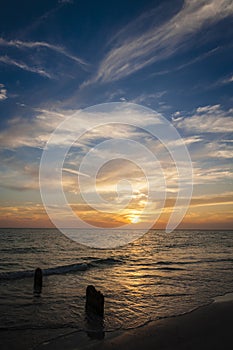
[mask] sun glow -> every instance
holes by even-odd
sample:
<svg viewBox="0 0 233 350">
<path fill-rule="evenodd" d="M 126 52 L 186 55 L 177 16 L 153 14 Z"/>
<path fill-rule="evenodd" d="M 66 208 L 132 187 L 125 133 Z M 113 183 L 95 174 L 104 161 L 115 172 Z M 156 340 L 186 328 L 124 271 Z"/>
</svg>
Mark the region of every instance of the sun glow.
<svg viewBox="0 0 233 350">
<path fill-rule="evenodd" d="M 136 215 L 134 215 L 130 217 L 130 221 L 132 224 L 136 224 L 140 222 L 140 216 Z"/>
</svg>

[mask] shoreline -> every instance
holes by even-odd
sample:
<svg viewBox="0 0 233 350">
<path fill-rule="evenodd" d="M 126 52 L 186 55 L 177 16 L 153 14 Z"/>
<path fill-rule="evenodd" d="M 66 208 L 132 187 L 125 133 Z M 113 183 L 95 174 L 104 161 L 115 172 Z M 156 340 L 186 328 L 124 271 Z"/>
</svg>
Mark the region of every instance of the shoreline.
<svg viewBox="0 0 233 350">
<path fill-rule="evenodd" d="M 99 350 L 115 350 L 119 349 L 126 350 L 152 349 L 167 350 L 188 350 L 201 349 L 205 350 L 222 349 L 232 349 L 233 337 L 232 329 L 233 319 L 233 299 L 229 300 L 214 301 L 209 304 L 198 308 L 182 315 L 165 318 L 152 321 L 148 324 L 137 328 L 125 331 L 107 332 L 104 340 L 91 340 L 86 337 L 86 342 L 82 334 L 68 335 L 58 341 L 53 342 L 35 348 L 35 350 L 46 350 L 55 349 L 60 350 L 64 349 L 71 350 L 86 349 Z"/>
<path fill-rule="evenodd" d="M 82 350 L 86 349 L 95 350 L 115 350 L 119 349 L 126 350 L 152 349 L 165 350 L 195 350 L 232 349 L 233 337 L 232 329 L 233 319 L 233 293 L 229 293 L 215 298 L 209 304 L 202 306 L 183 314 L 159 319 L 129 330 L 106 331 L 104 337 L 98 336 L 102 334 L 97 333 L 93 331 L 88 333 L 69 328 L 65 329 L 7 331 L 1 331 L 1 349 L 19 350 L 23 349 L 44 350 L 61 350 L 65 349 L 70 350 Z"/>
</svg>

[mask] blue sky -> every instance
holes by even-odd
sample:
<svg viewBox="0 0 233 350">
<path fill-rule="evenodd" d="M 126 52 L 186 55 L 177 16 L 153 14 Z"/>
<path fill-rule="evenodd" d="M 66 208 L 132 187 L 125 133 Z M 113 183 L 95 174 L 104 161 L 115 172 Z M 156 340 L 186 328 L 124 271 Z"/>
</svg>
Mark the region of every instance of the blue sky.
<svg viewBox="0 0 233 350">
<path fill-rule="evenodd" d="M 49 225 L 41 202 L 38 183 L 38 169 L 43 148 L 54 128 L 66 117 L 79 110 L 96 104 L 110 102 L 133 102 L 151 108 L 162 115 L 174 125 L 184 139 L 193 162 L 194 174 L 194 189 L 192 202 L 182 227 L 232 228 L 233 190 L 232 186 L 233 78 L 233 5 L 231 0 L 197 0 L 119 1 L 115 2 L 70 0 L 50 1 L 9 1 L 1 3 L 0 22 L 0 106 L 1 112 L 0 127 L 1 177 L 0 182 L 1 194 L 1 226 L 32 226 Z M 71 182 L 67 191 L 73 191 Z M 92 137 L 92 145 L 98 141 Z"/>
</svg>

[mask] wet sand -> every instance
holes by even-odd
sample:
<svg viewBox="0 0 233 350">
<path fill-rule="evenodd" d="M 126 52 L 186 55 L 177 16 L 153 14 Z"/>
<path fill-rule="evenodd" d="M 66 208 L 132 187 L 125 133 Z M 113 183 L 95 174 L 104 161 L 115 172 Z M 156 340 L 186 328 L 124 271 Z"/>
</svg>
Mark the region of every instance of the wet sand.
<svg viewBox="0 0 233 350">
<path fill-rule="evenodd" d="M 211 304 L 203 307 L 184 315 L 154 321 L 146 325 L 139 328 L 127 331 L 106 332 L 104 339 L 92 339 L 84 332 L 77 332 L 68 329 L 62 334 L 57 330 L 39 334 L 40 331 L 19 331 L 17 343 L 10 338 L 10 332 L 3 331 L 0 333 L 1 337 L 1 349 L 16 350 L 26 349 L 45 350 L 51 350 L 55 349 L 60 350 L 81 350 L 85 349 L 102 350 L 116 350 L 120 349 L 125 350 L 149 349 L 170 350 L 203 350 L 212 350 L 216 349 L 229 350 L 233 348 L 233 302 L 232 297 L 226 296 Z M 68 335 L 63 335 L 66 331 Z"/>
<path fill-rule="evenodd" d="M 160 320 L 152 323 L 139 329 L 134 330 L 105 341 L 99 346 L 90 347 L 92 349 L 112 349 L 132 350 L 142 349 L 177 350 L 194 350 L 220 349 L 224 350 L 229 349 L 233 349 L 233 301 L 227 302 L 215 303 L 192 312 L 181 316 Z"/>
</svg>

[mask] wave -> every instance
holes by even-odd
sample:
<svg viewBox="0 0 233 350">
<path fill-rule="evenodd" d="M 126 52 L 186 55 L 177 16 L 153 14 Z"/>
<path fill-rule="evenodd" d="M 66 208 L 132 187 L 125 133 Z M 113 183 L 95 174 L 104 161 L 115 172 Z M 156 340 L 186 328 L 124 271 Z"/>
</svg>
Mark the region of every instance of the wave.
<svg viewBox="0 0 233 350">
<path fill-rule="evenodd" d="M 155 269 L 158 270 L 171 271 L 175 270 L 173 271 L 180 270 L 184 270 L 184 268 L 176 267 L 170 267 L 164 266 L 166 267 L 162 267 Z"/>
<path fill-rule="evenodd" d="M 96 259 L 92 261 L 85 263 L 79 263 L 73 264 L 54 267 L 43 269 L 43 274 L 44 276 L 55 275 L 59 275 L 81 271 L 85 271 L 91 268 L 93 268 L 104 265 L 108 266 L 109 265 L 122 263 L 122 261 L 118 259 L 110 258 L 106 258 L 104 259 Z M 0 280 L 4 280 L 21 279 L 31 277 L 35 276 L 34 275 L 34 270 L 26 270 L 22 271 L 4 272 L 0 273 Z"/>
<path fill-rule="evenodd" d="M 201 262 L 233 262 L 233 258 L 218 258 L 220 259 L 216 258 L 218 259 L 206 259 Z"/>
<path fill-rule="evenodd" d="M 1 251 L 1 255 L 2 253 L 13 254 L 19 255 L 21 254 L 25 254 L 30 253 L 28 254 L 37 253 L 42 253 L 47 251 L 45 249 L 41 247 L 42 248 L 32 247 L 18 247 L 16 248 L 2 248 Z"/>
<path fill-rule="evenodd" d="M 210 263 L 227 262 L 233 262 L 233 259 L 231 258 L 219 258 L 213 259 L 209 258 L 211 259 L 194 260 L 184 261 L 158 261 L 154 264 L 159 265 L 184 265 L 195 264 Z"/>
</svg>

